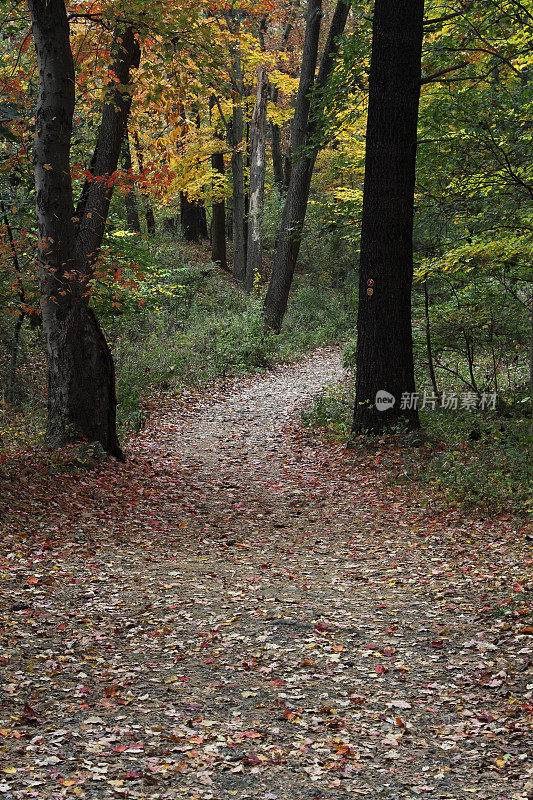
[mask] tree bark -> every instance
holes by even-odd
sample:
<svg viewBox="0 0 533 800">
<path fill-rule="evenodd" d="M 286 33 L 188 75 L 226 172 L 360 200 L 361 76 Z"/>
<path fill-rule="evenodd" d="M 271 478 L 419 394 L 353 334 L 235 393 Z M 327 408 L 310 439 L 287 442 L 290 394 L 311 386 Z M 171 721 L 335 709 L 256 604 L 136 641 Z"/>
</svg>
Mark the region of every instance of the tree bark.
<svg viewBox="0 0 533 800">
<path fill-rule="evenodd" d="M 48 412 L 46 444 L 51 447 L 79 440 L 99 441 L 106 451 L 119 458 L 123 458 L 116 433 L 116 403 L 114 365 L 109 348 L 96 318 L 88 303 L 93 266 L 99 254 L 113 188 L 112 174 L 116 171 L 123 135 L 131 103 L 131 93 L 120 89 L 129 83 L 130 67 L 138 63 L 139 49 L 130 28 L 122 27 L 114 32 L 112 69 L 117 78 L 108 85 L 102 115 L 102 123 L 95 153 L 91 163 L 91 175 L 85 185 L 78 213 L 75 213 L 70 169 L 70 150 L 75 97 L 75 77 L 67 15 L 64 0 L 29 0 L 39 75 L 39 97 L 37 107 L 34 146 L 34 165 L 39 238 L 40 296 L 48 366 Z"/>
<path fill-rule="evenodd" d="M 8 373 L 6 383 L 6 398 L 8 403 L 14 404 L 16 395 L 15 387 L 16 383 L 16 373 L 20 341 L 20 336 L 23 324 L 26 317 L 26 299 L 24 287 L 21 276 L 21 270 L 14 238 L 7 210 L 2 196 L 0 194 L 0 210 L 2 214 L 11 251 L 15 281 L 18 287 L 18 291 L 19 299 L 21 304 L 15 325 L 13 335 L 12 349 Z"/>
<path fill-rule="evenodd" d="M 140 233 L 141 231 L 135 187 L 132 180 L 124 197 L 126 212 L 126 219 L 128 230 L 133 233 Z M 126 130 L 124 136 L 122 150 L 122 165 L 125 172 L 131 175 L 132 167 L 132 162 L 128 131 Z"/>
<path fill-rule="evenodd" d="M 232 182 L 232 212 L 233 234 L 233 276 L 239 282 L 244 283 L 246 271 L 246 257 L 245 253 L 246 241 L 244 232 L 245 218 L 244 171 L 244 156 L 243 151 L 244 129 L 244 118 L 242 100 L 243 91 L 242 80 L 242 64 L 239 50 L 237 46 L 234 53 L 232 69 L 239 97 L 233 104 L 233 117 L 230 130 L 232 155 L 231 156 Z"/>
<path fill-rule="evenodd" d="M 284 165 L 284 156 L 282 152 L 281 141 L 281 129 L 279 125 L 271 122 L 271 143 L 274 180 L 281 195 L 288 188 L 290 173 L 288 175 Z M 286 24 L 283 32 L 279 48 L 279 52 L 284 52 L 286 48 L 294 24 L 296 12 L 300 4 L 300 0 L 290 0 L 289 5 L 289 11 Z M 271 100 L 274 106 L 277 104 L 279 95 L 278 87 L 273 86 L 271 94 Z"/>
<path fill-rule="evenodd" d="M 427 277 L 424 281 L 424 297 L 425 319 L 425 323 L 426 345 L 428 361 L 428 366 L 430 378 L 435 394 L 440 398 L 440 392 L 438 388 L 434 366 L 431 336 L 430 318 L 429 309 L 429 291 Z"/>
<path fill-rule="evenodd" d="M 206 215 L 205 207 L 202 202 L 190 200 L 185 192 L 180 192 L 180 218 L 182 234 L 187 242 L 193 243 L 197 243 L 204 239 L 208 238 Z"/>
<path fill-rule="evenodd" d="M 413 266 L 413 220 L 418 110 L 420 91 L 424 0 L 375 0 L 372 49 L 369 83 L 369 94 L 360 257 L 358 332 L 356 358 L 356 392 L 353 434 L 379 433 L 400 420 L 410 428 L 419 427 L 418 411 L 408 404 L 402 409 L 402 396 L 413 396 L 415 392 L 411 316 L 411 301 Z M 376 396 L 381 390 L 393 396 L 394 402 L 380 411 L 376 404 Z"/>
<path fill-rule="evenodd" d="M 339 45 L 339 38 L 343 33 L 349 10 L 349 1 L 339 0 L 335 9 L 316 82 L 315 75 L 322 10 L 321 0 L 309 0 L 301 73 L 291 136 L 291 150 L 294 161 L 291 171 L 287 195 L 283 210 L 273 270 L 264 303 L 265 324 L 276 332 L 280 330 L 287 304 L 295 267 L 299 252 L 313 170 L 320 145 L 320 115 L 323 104 L 322 91 L 326 86 L 333 68 Z M 311 108 L 311 94 L 313 94 L 313 105 Z"/>
<path fill-rule="evenodd" d="M 141 190 L 141 194 L 143 198 L 145 219 L 146 223 L 148 236 L 155 236 L 156 232 L 156 226 L 154 213 L 148 195 Z M 135 152 L 139 166 L 139 171 L 143 173 L 144 167 L 144 159 L 137 131 L 133 131 L 133 139 Z"/>
<path fill-rule="evenodd" d="M 257 95 L 251 123 L 250 170 L 250 180 L 248 222 L 248 237 L 245 287 L 247 291 L 251 291 L 257 276 L 261 276 L 262 266 L 261 219 L 264 203 L 264 188 L 266 168 L 266 129 L 267 107 L 269 88 L 267 71 L 262 67 L 258 70 L 257 83 Z"/>
<path fill-rule="evenodd" d="M 213 201 L 212 206 L 211 249 L 211 255 L 212 261 L 224 270 L 228 270 L 227 261 L 226 236 L 226 221 L 225 198 L 223 195 L 220 200 Z M 221 177 L 225 177 L 225 170 L 224 155 L 222 151 L 211 154 L 211 164 L 213 172 Z M 220 140 L 223 147 L 224 135 L 217 130 L 215 137 Z M 210 99 L 210 106 L 211 112 L 215 104 L 215 99 L 212 95 Z"/>
</svg>

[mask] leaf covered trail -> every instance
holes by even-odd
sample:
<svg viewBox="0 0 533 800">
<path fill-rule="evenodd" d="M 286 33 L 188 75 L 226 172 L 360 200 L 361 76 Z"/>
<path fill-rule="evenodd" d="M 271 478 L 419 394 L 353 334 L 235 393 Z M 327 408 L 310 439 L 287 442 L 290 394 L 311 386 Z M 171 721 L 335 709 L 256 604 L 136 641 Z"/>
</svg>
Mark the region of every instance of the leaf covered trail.
<svg viewBox="0 0 533 800">
<path fill-rule="evenodd" d="M 93 472 L 76 473 L 61 481 L 21 458 L 4 481 L 0 652 L 0 796 L 10 798 L 164 798 L 298 800 L 345 800 L 355 797 L 523 800 L 531 795 L 532 632 L 527 579 L 533 561 L 511 519 L 469 519 L 454 513 L 428 512 L 426 500 L 409 486 L 391 485 L 379 467 L 379 451 L 364 458 L 317 440 L 297 425 L 302 404 L 342 374 L 337 350 L 324 349 L 305 360 L 188 404 L 164 400 L 144 431 L 130 443 L 128 464 L 106 463 Z"/>
</svg>

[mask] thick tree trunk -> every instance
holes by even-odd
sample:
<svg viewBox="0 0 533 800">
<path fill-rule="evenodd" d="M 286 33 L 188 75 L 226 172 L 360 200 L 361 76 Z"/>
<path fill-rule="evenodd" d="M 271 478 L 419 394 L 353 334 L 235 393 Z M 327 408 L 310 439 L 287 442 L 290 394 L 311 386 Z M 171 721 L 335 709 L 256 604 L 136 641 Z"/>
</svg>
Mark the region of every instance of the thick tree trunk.
<svg viewBox="0 0 533 800">
<path fill-rule="evenodd" d="M 339 44 L 338 40 L 344 30 L 349 10 L 349 1 L 339 0 L 335 9 L 316 82 L 314 78 L 316 68 L 322 11 L 321 0 L 309 0 L 301 73 L 291 136 L 291 149 L 294 161 L 291 171 L 287 195 L 283 210 L 273 270 L 264 305 L 265 324 L 276 332 L 280 330 L 286 308 L 295 267 L 299 252 L 313 170 L 320 145 L 319 117 L 323 100 L 321 92 L 326 86 L 332 71 Z M 313 91 L 313 106 L 311 109 L 311 95 Z"/>
<path fill-rule="evenodd" d="M 191 201 L 184 192 L 180 192 L 180 218 L 182 234 L 187 242 L 193 243 L 197 243 L 204 239 L 208 238 L 206 215 L 205 207 L 202 202 L 195 201 Z"/>
<path fill-rule="evenodd" d="M 251 291 L 257 276 L 261 276 L 262 268 L 261 220 L 264 203 L 264 189 L 266 166 L 266 120 L 269 89 L 268 76 L 265 68 L 259 68 L 257 82 L 257 93 L 251 126 L 249 211 L 248 212 L 248 238 L 245 289 Z"/>
<path fill-rule="evenodd" d="M 353 434 L 378 433 L 402 419 L 410 428 L 419 426 L 418 412 L 407 399 L 415 392 L 411 316 L 411 300 L 413 265 L 413 248 L 412 244 L 417 128 L 421 73 L 421 53 L 423 34 L 423 0 L 376 0 L 374 11 L 372 51 L 370 73 L 360 260 L 358 330 L 356 361 L 356 393 Z M 377 392 L 384 392 L 393 397 L 393 401 L 376 403 Z"/>
<path fill-rule="evenodd" d="M 131 181 L 124 199 L 126 211 L 126 219 L 128 230 L 134 233 L 140 233 L 141 231 L 138 208 L 137 198 L 133 181 Z M 122 148 L 122 165 L 125 172 L 131 175 L 132 167 L 132 162 L 128 131 L 126 130 L 124 136 Z"/>
<path fill-rule="evenodd" d="M 239 94 L 239 98 L 234 102 L 233 111 L 233 117 L 230 130 L 232 155 L 231 156 L 232 182 L 232 211 L 233 233 L 233 277 L 244 284 L 246 269 L 246 257 L 245 253 L 246 243 L 244 226 L 245 222 L 244 167 L 244 118 L 242 100 L 243 89 L 242 84 L 242 65 L 239 50 L 235 49 L 232 69 Z"/>
<path fill-rule="evenodd" d="M 36 202 L 39 236 L 40 295 L 48 365 L 48 414 L 46 443 L 52 447 L 71 441 L 87 440 L 100 442 L 107 452 L 122 458 L 116 431 L 116 402 L 113 360 L 108 346 L 94 314 L 88 305 L 88 291 L 93 265 L 99 253 L 113 187 L 111 177 L 117 166 L 122 140 L 131 102 L 131 95 L 117 87 L 129 84 L 129 68 L 139 57 L 138 47 L 129 28 L 115 32 L 113 70 L 117 79 L 110 82 L 104 103 L 101 128 L 95 153 L 91 163 L 91 178 L 86 182 L 78 208 L 75 214 L 69 161 L 75 97 L 75 78 L 67 15 L 64 0 L 29 0 L 39 75 L 39 96 L 37 108 L 34 147 Z M 95 181 L 93 177 L 104 177 L 103 181 Z"/>
</svg>

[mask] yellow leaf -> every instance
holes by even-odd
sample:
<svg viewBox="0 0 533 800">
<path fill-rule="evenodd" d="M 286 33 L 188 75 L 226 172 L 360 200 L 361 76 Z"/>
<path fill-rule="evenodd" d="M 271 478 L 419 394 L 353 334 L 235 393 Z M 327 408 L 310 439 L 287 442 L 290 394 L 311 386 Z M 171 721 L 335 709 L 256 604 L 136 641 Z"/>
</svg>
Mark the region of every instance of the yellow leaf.
<svg viewBox="0 0 533 800">
<path fill-rule="evenodd" d="M 43 168 L 47 170 L 52 170 L 53 168 L 51 164 L 45 163 L 43 166 Z"/>
</svg>

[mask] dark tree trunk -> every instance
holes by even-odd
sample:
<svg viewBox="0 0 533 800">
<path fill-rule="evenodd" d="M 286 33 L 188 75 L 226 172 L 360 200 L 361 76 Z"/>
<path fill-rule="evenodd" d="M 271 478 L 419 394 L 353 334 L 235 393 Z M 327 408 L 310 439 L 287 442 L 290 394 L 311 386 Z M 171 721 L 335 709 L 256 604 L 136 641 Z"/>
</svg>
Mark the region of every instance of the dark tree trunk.
<svg viewBox="0 0 533 800">
<path fill-rule="evenodd" d="M 283 158 L 281 146 L 281 130 L 279 124 L 271 123 L 271 138 L 272 160 L 274 180 L 280 194 L 284 192 L 284 179 Z M 277 103 L 279 92 L 276 86 L 272 91 L 272 98 L 273 105 Z"/>
<path fill-rule="evenodd" d="M 180 217 L 182 234 L 187 242 L 196 243 L 208 238 L 206 215 L 205 206 L 200 201 L 191 201 L 184 192 L 180 192 Z"/>
<path fill-rule="evenodd" d="M 224 135 L 219 129 L 215 133 L 215 138 L 220 140 L 221 146 L 221 152 L 214 152 L 211 158 L 211 164 L 214 175 L 218 175 L 224 191 L 220 192 L 221 188 L 217 182 L 217 199 L 212 202 L 211 250 L 212 261 L 222 269 L 227 271 L 226 226 L 225 193 L 225 166 L 223 149 Z M 213 94 L 210 98 L 210 112 L 212 113 L 216 103 L 216 98 Z M 225 119 L 221 114 L 221 121 L 225 124 Z"/>
<path fill-rule="evenodd" d="M 262 274 L 262 256 L 261 219 L 264 203 L 264 189 L 266 166 L 266 121 L 269 87 L 267 71 L 261 67 L 258 72 L 256 101 L 252 118 L 251 131 L 250 162 L 250 197 L 248 215 L 248 238 L 245 288 L 250 292 L 253 288 L 256 277 Z"/>
<path fill-rule="evenodd" d="M 24 309 L 26 305 L 26 297 L 24 287 L 21 276 L 21 270 L 14 238 L 6 206 L 0 194 L 0 206 L 12 256 L 13 266 L 20 304 L 20 308 L 14 328 L 11 357 L 6 383 L 6 398 L 7 402 L 13 404 L 15 401 L 16 393 L 15 389 L 16 381 L 16 373 L 20 341 L 21 330 L 26 317 L 26 312 Z"/>
<path fill-rule="evenodd" d="M 212 235 L 211 239 L 212 261 L 223 269 L 227 271 L 226 231 L 225 201 L 223 197 L 222 199 L 212 204 Z M 212 170 L 223 177 L 225 173 L 224 156 L 222 152 L 212 154 Z"/>
<path fill-rule="evenodd" d="M 140 191 L 143 197 L 144 209 L 144 213 L 147 229 L 148 236 L 155 236 L 156 232 L 156 226 L 154 213 L 148 195 L 144 192 Z M 135 130 L 133 133 L 133 139 L 135 150 L 135 152 L 139 166 L 139 171 L 142 173 L 144 169 L 144 159 L 138 134 Z"/>
<path fill-rule="evenodd" d="M 236 48 L 233 58 L 232 69 L 235 84 L 239 95 L 233 106 L 233 117 L 229 133 L 231 138 L 232 201 L 233 265 L 233 276 L 239 282 L 244 283 L 246 270 L 246 250 L 245 221 L 246 217 L 244 183 L 244 127 L 242 71 L 242 65 L 240 51 Z"/>
<path fill-rule="evenodd" d="M 104 102 L 101 127 L 95 154 L 91 163 L 91 177 L 87 181 L 75 214 L 69 161 L 75 97 L 75 78 L 67 15 L 64 0 L 29 0 L 39 75 L 39 96 L 36 114 L 34 157 L 37 214 L 39 233 L 40 294 L 48 367 L 48 414 L 46 442 L 51 448 L 70 441 L 99 441 L 107 452 L 122 458 L 116 431 L 116 404 L 114 366 L 109 348 L 94 313 L 88 306 L 88 291 L 93 266 L 99 254 L 113 188 L 110 177 L 116 169 L 132 96 L 118 87 L 128 85 L 130 66 L 138 64 L 139 50 L 130 28 L 115 30 L 112 69 L 118 81 L 110 82 Z"/>
<path fill-rule="evenodd" d="M 141 232 L 138 208 L 137 198 L 133 181 L 131 178 L 132 166 L 132 162 L 128 131 L 126 130 L 124 136 L 122 148 L 122 165 L 124 170 L 130 177 L 130 181 L 127 192 L 124 199 L 125 201 L 127 227 L 130 232 L 137 233 Z"/>
<path fill-rule="evenodd" d="M 271 123 L 271 143 L 274 180 L 280 193 L 283 194 L 288 186 L 288 180 L 286 180 L 284 165 L 284 156 L 282 152 L 281 141 L 281 127 L 275 123 Z M 285 51 L 292 30 L 294 25 L 296 11 L 300 4 L 300 0 L 294 0 L 289 3 L 289 10 L 286 24 L 282 36 L 279 48 L 280 53 Z M 271 92 L 271 100 L 273 105 L 277 105 L 279 94 L 278 88 L 274 86 Z"/>
<path fill-rule="evenodd" d="M 360 258 L 358 330 L 356 361 L 356 393 L 353 434 L 379 433 L 401 419 L 410 427 L 419 427 L 418 411 L 401 400 L 415 392 L 411 319 L 411 302 L 413 263 L 413 222 L 417 126 L 421 73 L 421 53 L 423 34 L 423 0 L 376 0 L 374 11 L 372 51 L 371 57 Z M 381 390 L 393 396 L 394 402 L 380 411 L 376 404 L 376 396 Z"/>
<path fill-rule="evenodd" d="M 316 82 L 315 77 L 322 10 L 321 0 L 309 0 L 301 73 L 291 135 L 291 150 L 294 161 L 291 171 L 287 195 L 283 210 L 273 270 L 264 304 L 264 316 L 266 325 L 275 331 L 280 330 L 286 308 L 300 246 L 313 170 L 320 145 L 320 127 L 319 120 L 323 99 L 320 93 L 326 86 L 332 71 L 339 44 L 339 38 L 343 33 L 349 10 L 349 1 L 339 0 L 335 9 Z M 311 95 L 313 91 L 313 105 L 311 108 Z"/>
<path fill-rule="evenodd" d="M 91 168 L 91 176 L 87 181 L 89 190 L 85 193 L 83 209 L 78 206 L 77 215 L 79 219 L 77 239 L 77 257 L 79 265 L 85 264 L 86 275 L 92 274 L 92 268 L 99 254 L 114 188 L 113 174 L 117 168 L 131 107 L 132 97 L 129 85 L 131 68 L 138 66 L 140 57 L 139 45 L 135 38 L 133 29 L 123 23 L 119 23 L 115 29 L 111 49 L 111 72 L 114 77 L 106 88 L 99 135 L 94 162 Z"/>
<path fill-rule="evenodd" d="M 435 394 L 440 398 L 440 392 L 438 388 L 434 366 L 431 336 L 430 318 L 429 309 L 429 293 L 427 277 L 424 282 L 424 297 L 425 319 L 425 323 L 426 345 L 428 361 L 428 366 L 430 378 Z"/>
</svg>

